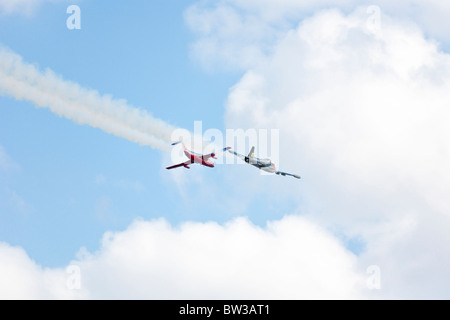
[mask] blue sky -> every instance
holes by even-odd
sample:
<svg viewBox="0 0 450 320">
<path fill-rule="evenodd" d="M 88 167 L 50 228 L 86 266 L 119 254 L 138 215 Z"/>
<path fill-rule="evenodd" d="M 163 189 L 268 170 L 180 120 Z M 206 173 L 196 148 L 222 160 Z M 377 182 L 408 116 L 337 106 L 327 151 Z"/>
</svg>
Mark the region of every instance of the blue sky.
<svg viewBox="0 0 450 320">
<path fill-rule="evenodd" d="M 13 298 L 304 298 L 448 298 L 447 288 L 450 238 L 447 231 L 450 226 L 448 192 L 450 187 L 448 110 L 450 68 L 448 22 L 449 6 L 436 1 L 409 0 L 404 6 L 381 0 L 366 5 L 356 1 L 242 1 L 135 1 L 132 7 L 119 1 L 0 1 L 0 62 L 0 297 Z M 170 152 L 133 142 L 133 128 L 155 136 L 161 130 L 147 114 L 133 112 L 139 107 L 172 128 L 194 129 L 194 121 L 202 121 L 203 129 L 279 129 L 279 169 L 299 174 L 303 179 L 262 175 L 248 165 L 192 166 L 190 170 L 164 170 L 173 162 Z M 41 81 L 26 79 L 16 88 L 8 83 L 21 75 L 8 73 L 10 56 L 21 57 L 20 70 L 38 73 Z M 51 111 L 72 104 L 95 115 L 80 126 L 66 110 L 63 117 Z M 81 9 L 81 31 L 66 28 L 67 7 L 75 2 Z M 75 290 L 67 289 L 67 265 L 80 267 L 83 286 Z M 382 288 L 369 289 L 366 281 L 375 279 L 366 270 L 381 270 Z M 44 85 L 47 94 L 58 100 L 36 107 L 40 91 Z M 136 123 L 124 134 L 114 125 Z M 126 99 L 123 111 L 116 100 Z"/>
<path fill-rule="evenodd" d="M 0 143 L 18 167 L 2 179 L 2 198 L 7 199 L 13 191 L 24 203 L 19 206 L 14 200 L 1 202 L 2 220 L 0 234 L 1 240 L 26 248 L 32 258 L 46 266 L 61 266 L 71 259 L 82 245 L 95 251 L 102 233 L 109 229 L 123 229 L 136 217 L 151 218 L 163 216 L 174 222 L 191 217 L 202 220 L 209 218 L 208 209 L 184 207 L 169 183 L 165 184 L 161 151 L 153 150 L 107 134 L 98 129 L 77 125 L 69 120 L 58 117 L 47 110 L 35 108 L 32 104 L 1 97 Z M 189 42 L 191 37 L 182 17 L 185 6 L 183 2 L 142 1 L 137 6 L 125 6 L 117 2 L 88 1 L 82 4 L 82 30 L 70 30 L 66 29 L 66 3 L 44 5 L 30 16 L 15 14 L 0 19 L 0 38 L 3 44 L 23 56 L 25 61 L 38 64 L 41 69 L 49 68 L 67 79 L 117 98 L 124 98 L 131 104 L 144 109 L 176 126 L 192 128 L 194 120 L 201 120 L 210 127 L 223 128 L 223 104 L 229 88 L 238 75 L 204 72 L 189 56 Z M 99 217 L 95 210 L 102 211 L 105 217 Z"/>
<path fill-rule="evenodd" d="M 47 267 L 62 266 L 73 257 L 81 246 L 96 251 L 102 234 L 107 230 L 123 230 L 137 217 L 148 219 L 163 217 L 176 224 L 186 220 L 224 222 L 232 216 L 224 205 L 215 205 L 206 201 L 207 196 L 195 190 L 197 182 L 182 199 L 163 169 L 171 161 L 160 151 L 138 145 L 85 125 L 81 126 L 43 109 L 37 109 L 30 103 L 1 96 L 1 145 L 17 166 L 3 178 L 1 210 L 6 223 L 1 224 L 1 240 L 23 247 L 33 259 Z M 139 6 L 124 6 L 118 3 L 86 1 L 81 4 L 82 30 L 70 30 L 66 28 L 67 3 L 45 4 L 27 17 L 17 13 L 1 18 L 1 43 L 22 56 L 25 61 L 35 64 L 42 70 L 49 68 L 64 78 L 113 97 L 127 100 L 129 104 L 144 109 L 175 126 L 193 130 L 194 121 L 202 120 L 204 129 L 212 128 L 223 130 L 224 104 L 230 87 L 238 80 L 241 73 L 237 71 L 214 71 L 203 69 L 189 51 L 193 36 L 182 18 L 187 5 L 183 2 L 141 1 Z M 213 185 L 219 199 L 221 194 L 234 195 L 228 191 L 232 184 L 223 183 L 223 168 L 208 172 L 206 183 Z M 247 213 L 255 223 L 265 224 L 260 208 L 267 204 L 258 204 L 265 197 L 255 197 L 253 208 L 258 214 Z M 291 206 L 275 202 L 275 216 L 282 216 L 282 210 Z M 192 174 L 197 175 L 202 168 L 194 168 Z"/>
</svg>

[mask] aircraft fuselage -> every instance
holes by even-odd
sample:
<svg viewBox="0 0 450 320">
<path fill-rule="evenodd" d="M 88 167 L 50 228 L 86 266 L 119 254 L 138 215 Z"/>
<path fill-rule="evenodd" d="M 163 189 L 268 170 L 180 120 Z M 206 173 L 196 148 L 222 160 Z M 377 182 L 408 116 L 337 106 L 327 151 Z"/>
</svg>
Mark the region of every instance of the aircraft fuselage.
<svg viewBox="0 0 450 320">
<path fill-rule="evenodd" d="M 275 164 L 269 159 L 262 159 L 255 157 L 245 157 L 245 162 L 246 162 L 260 169 L 270 173 L 275 173 L 277 170 Z"/>
<path fill-rule="evenodd" d="M 190 159 L 192 163 L 196 163 L 201 164 L 208 167 L 214 167 L 214 163 L 208 160 L 205 160 L 203 156 L 187 150 L 184 150 L 185 155 Z"/>
</svg>

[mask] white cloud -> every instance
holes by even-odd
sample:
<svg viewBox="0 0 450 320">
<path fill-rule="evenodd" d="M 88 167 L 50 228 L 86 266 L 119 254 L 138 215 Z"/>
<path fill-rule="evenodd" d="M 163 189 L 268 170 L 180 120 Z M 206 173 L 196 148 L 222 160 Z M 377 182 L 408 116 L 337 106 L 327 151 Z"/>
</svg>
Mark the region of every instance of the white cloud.
<svg viewBox="0 0 450 320">
<path fill-rule="evenodd" d="M 357 14 L 346 17 L 335 11 L 328 11 L 303 22 L 297 30 L 289 32 L 279 44 L 268 64 L 248 72 L 231 92 L 227 106 L 227 121 L 231 127 L 264 127 L 268 125 L 283 129 L 283 136 L 296 143 L 297 147 L 289 149 L 301 150 L 300 162 L 304 166 L 309 158 L 316 165 L 327 167 L 331 178 L 348 184 L 345 190 L 357 192 L 360 186 L 369 187 L 375 185 L 383 186 L 384 182 L 390 181 L 389 192 L 408 184 L 411 191 L 427 195 L 427 201 L 432 205 L 431 197 L 442 192 L 450 178 L 450 173 L 445 164 L 448 157 L 448 137 L 450 133 L 447 124 L 449 114 L 447 106 L 449 84 L 446 80 L 446 74 L 450 72 L 450 57 L 439 51 L 434 43 L 425 40 L 418 29 L 405 29 L 400 25 L 385 26 L 383 39 L 377 39 L 365 29 L 364 17 Z M 448 211 L 443 200 L 432 203 L 444 213 Z M 262 105 L 256 109 L 254 101 L 263 101 Z M 357 181 L 355 190 L 350 187 Z"/>
<path fill-rule="evenodd" d="M 213 223 L 185 223 L 175 229 L 164 220 L 150 221 L 136 221 L 124 232 L 109 232 L 104 235 L 100 250 L 94 255 L 80 250 L 80 259 L 70 264 L 80 268 L 80 290 L 68 290 L 69 275 L 61 269 L 43 270 L 27 257 L 22 249 L 3 244 L 0 249 L 0 298 L 43 298 L 140 299 L 245 299 L 357 298 L 368 291 L 365 284 L 366 274 L 357 270 L 355 257 L 343 248 L 333 236 L 307 219 L 296 216 L 288 216 L 279 221 L 270 222 L 265 229 L 259 228 L 243 218 L 236 219 L 223 226 Z"/>
<path fill-rule="evenodd" d="M 450 218 L 431 211 L 428 211 L 391 219 L 387 222 L 368 225 L 364 232 L 368 245 L 366 252 L 359 257 L 360 266 L 375 264 L 379 266 L 381 271 L 381 291 L 374 293 L 385 298 L 422 299 L 449 299 L 447 284 L 450 280 L 450 276 L 447 267 L 450 262 L 450 256 L 448 249 L 450 238 L 448 231 L 450 224 Z"/>
<path fill-rule="evenodd" d="M 9 14 L 16 13 L 24 15 L 28 15 L 31 13 L 43 3 L 46 2 L 55 2 L 59 0 L 0 0 L 0 14 Z"/>
<path fill-rule="evenodd" d="M 362 265 L 375 264 L 380 266 L 386 280 L 381 294 L 387 297 L 449 297 L 446 285 L 450 280 L 450 273 L 441 266 L 449 264 L 450 255 L 442 249 L 450 245 L 446 230 L 450 227 L 449 215 L 450 211 L 450 128 L 450 110 L 448 106 L 450 87 L 450 56 L 441 51 L 437 43 L 426 38 L 419 27 L 384 15 L 380 33 L 374 34 L 367 26 L 367 8 L 361 8 L 348 15 L 336 10 L 323 11 L 303 20 L 299 25 L 280 36 L 263 62 L 259 61 L 251 65 L 239 83 L 231 90 L 226 107 L 226 127 L 281 128 L 281 164 L 303 175 L 302 186 L 296 189 L 282 179 L 272 188 L 300 200 L 301 211 L 308 213 L 323 224 L 342 229 L 349 235 L 360 236 L 367 242 L 366 250 L 359 259 Z M 259 193 L 259 187 L 247 188 L 244 181 L 243 188 Z"/>
<path fill-rule="evenodd" d="M 211 10 L 207 10 L 199 5 L 194 5 L 185 12 L 185 20 L 192 30 L 201 35 L 201 38 L 192 45 L 192 51 L 195 57 L 199 57 L 200 62 L 206 67 L 212 69 L 217 68 L 220 64 L 225 62 L 227 68 L 242 68 L 249 65 L 253 65 L 255 61 L 259 61 L 264 58 L 263 44 L 276 36 L 276 32 L 271 26 L 267 25 L 257 17 L 250 15 L 241 15 L 236 12 L 232 6 L 220 6 Z"/>
<path fill-rule="evenodd" d="M 4 243 L 0 243 L 0 299 L 66 299 L 83 298 L 84 290 L 70 290 L 67 284 L 70 275 L 63 270 L 59 269 L 44 269 L 31 260 L 24 250 L 18 247 L 13 247 Z"/>
<path fill-rule="evenodd" d="M 66 292 L 67 275 L 59 268 L 44 271 L 27 257 L 23 250 L 6 245 L 0 246 L 0 275 L 0 290 L 6 290 L 3 296 L 36 297 L 146 298 L 251 298 L 359 298 L 367 296 L 363 273 L 369 264 L 380 266 L 382 290 L 371 293 L 376 297 L 401 298 L 447 298 L 450 275 L 447 269 L 450 259 L 447 248 L 450 244 L 449 229 L 450 152 L 449 133 L 449 56 L 440 50 L 438 45 L 424 36 L 421 28 L 383 15 L 381 34 L 373 34 L 367 27 L 367 11 L 363 8 L 347 15 L 335 10 L 320 12 L 292 27 L 295 16 L 296 1 L 286 1 L 284 10 L 277 13 L 272 1 L 255 2 L 226 1 L 212 8 L 195 7 L 186 13 L 186 19 L 200 34 L 200 49 L 212 49 L 201 58 L 211 65 L 211 58 L 246 71 L 244 77 L 231 91 L 227 105 L 226 121 L 229 127 L 272 127 L 282 129 L 281 151 L 283 167 L 293 168 L 305 178 L 295 188 L 285 179 L 271 180 L 270 189 L 275 193 L 288 195 L 299 204 L 299 211 L 309 213 L 310 219 L 292 216 L 270 224 L 262 230 L 241 218 L 222 226 L 212 223 L 186 223 L 178 228 L 171 227 L 163 220 L 150 222 L 138 221 L 123 232 L 109 233 L 104 236 L 101 249 L 95 254 L 84 254 L 74 263 L 81 267 L 82 291 Z M 344 230 L 345 235 L 362 237 L 367 245 L 360 257 L 353 256 L 323 226 Z M 239 191 L 247 189 L 242 198 L 268 187 L 243 178 Z M 25 281 L 18 276 L 22 267 L 29 277 Z M 243 29 L 249 32 L 236 37 Z M 53 279 L 50 288 L 46 279 Z M 12 268 L 17 263 L 21 268 Z"/>
<path fill-rule="evenodd" d="M 222 1 L 204 1 L 196 3 L 187 9 L 184 16 L 187 24 L 199 37 L 192 45 L 192 54 L 205 68 L 215 70 L 220 69 L 243 70 L 263 64 L 270 56 L 278 40 L 301 20 L 311 16 L 320 11 L 331 8 L 338 8 L 349 14 L 362 4 L 355 0 L 322 0 L 308 1 L 286 0 L 280 1 L 266 0 L 262 1 L 234 0 L 224 0 Z M 436 0 L 431 1 L 419 0 L 411 0 L 399 2 L 382 0 L 373 0 L 364 9 L 375 6 L 379 8 L 381 16 L 381 24 L 385 18 L 391 17 L 397 20 L 418 25 L 425 33 L 427 37 L 433 38 L 450 48 L 450 35 L 447 31 L 450 26 L 448 18 L 450 14 L 450 6 L 447 2 Z M 374 11 L 369 11 L 366 18 L 373 17 Z"/>
</svg>

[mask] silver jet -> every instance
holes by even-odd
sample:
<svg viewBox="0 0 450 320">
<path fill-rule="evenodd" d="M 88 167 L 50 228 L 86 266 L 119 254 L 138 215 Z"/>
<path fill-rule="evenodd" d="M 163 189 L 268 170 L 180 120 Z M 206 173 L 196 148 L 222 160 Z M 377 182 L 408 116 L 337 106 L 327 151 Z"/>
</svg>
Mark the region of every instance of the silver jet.
<svg viewBox="0 0 450 320">
<path fill-rule="evenodd" d="M 270 173 L 274 173 L 278 175 L 287 176 L 291 176 L 298 179 L 302 178 L 299 175 L 287 173 L 286 172 L 278 171 L 275 164 L 269 159 L 261 159 L 254 156 L 254 152 L 255 148 L 253 145 L 247 157 L 236 152 L 231 150 L 226 150 L 229 152 L 238 157 L 242 160 L 249 164 L 250 164 L 260 169 Z"/>
</svg>

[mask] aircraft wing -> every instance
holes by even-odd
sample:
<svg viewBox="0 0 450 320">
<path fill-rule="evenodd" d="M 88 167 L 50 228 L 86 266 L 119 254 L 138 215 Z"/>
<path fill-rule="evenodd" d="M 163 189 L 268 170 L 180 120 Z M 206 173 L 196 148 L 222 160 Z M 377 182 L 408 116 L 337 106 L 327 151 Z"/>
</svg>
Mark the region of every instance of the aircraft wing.
<svg viewBox="0 0 450 320">
<path fill-rule="evenodd" d="M 190 169 L 188 165 L 192 164 L 192 163 L 189 159 L 188 161 L 175 165 L 165 168 L 168 169 L 168 170 L 184 166 L 185 168 Z"/>
<path fill-rule="evenodd" d="M 216 155 L 214 154 L 216 153 L 209 153 L 211 154 L 202 155 L 203 160 L 207 161 L 208 159 L 212 157 L 212 158 L 217 159 Z"/>
<path fill-rule="evenodd" d="M 301 179 L 301 177 L 295 174 L 285 173 L 287 172 L 276 171 L 275 173 L 278 175 L 287 176 L 291 176 L 298 179 Z"/>
<path fill-rule="evenodd" d="M 227 151 L 241 159 L 242 161 L 247 162 L 249 162 L 245 160 L 248 159 L 247 157 L 234 151 L 227 150 Z"/>
</svg>

